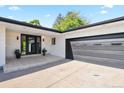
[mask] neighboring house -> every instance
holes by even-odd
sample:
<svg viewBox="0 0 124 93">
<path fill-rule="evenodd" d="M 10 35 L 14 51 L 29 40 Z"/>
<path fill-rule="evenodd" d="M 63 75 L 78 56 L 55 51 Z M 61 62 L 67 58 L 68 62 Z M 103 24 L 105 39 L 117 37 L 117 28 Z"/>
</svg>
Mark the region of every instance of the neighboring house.
<svg viewBox="0 0 124 93">
<path fill-rule="evenodd" d="M 109 58 L 113 59 L 124 60 L 124 33 L 124 17 L 121 17 L 109 20 L 96 23 L 73 29 L 67 31 L 62 33 L 52 29 L 44 27 L 32 25 L 31 24 L 18 21 L 1 17 L 0 18 L 0 65 L 1 67 L 5 65 L 6 63 L 6 59 L 12 58 L 16 58 L 14 52 L 16 49 L 20 49 L 23 57 L 24 56 L 25 56 L 33 54 L 33 55 L 37 54 L 41 54 L 41 49 L 46 48 L 48 52 L 47 53 L 69 59 L 79 59 L 82 57 L 100 57 Z"/>
</svg>

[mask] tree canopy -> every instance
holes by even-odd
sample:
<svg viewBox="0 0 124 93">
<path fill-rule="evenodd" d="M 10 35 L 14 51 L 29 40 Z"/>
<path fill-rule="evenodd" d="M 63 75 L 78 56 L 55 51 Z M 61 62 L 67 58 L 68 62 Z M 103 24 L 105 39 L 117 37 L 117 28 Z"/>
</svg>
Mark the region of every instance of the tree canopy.
<svg viewBox="0 0 124 93">
<path fill-rule="evenodd" d="M 35 19 L 28 22 L 29 23 L 35 25 L 41 25 L 39 20 L 37 19 Z"/>
<path fill-rule="evenodd" d="M 88 20 L 87 22 L 86 18 L 84 18 L 80 17 L 79 13 L 71 11 L 69 12 L 64 16 L 61 15 L 63 14 L 60 14 L 58 15 L 54 24 L 53 27 L 55 29 L 63 32 L 64 31 L 75 28 L 88 24 Z"/>
</svg>

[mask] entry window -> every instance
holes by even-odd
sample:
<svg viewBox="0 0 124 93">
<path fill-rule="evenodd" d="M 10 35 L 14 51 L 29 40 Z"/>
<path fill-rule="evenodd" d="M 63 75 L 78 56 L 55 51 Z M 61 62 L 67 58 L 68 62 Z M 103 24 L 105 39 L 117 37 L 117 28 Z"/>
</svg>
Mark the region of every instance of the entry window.
<svg viewBox="0 0 124 93">
<path fill-rule="evenodd" d="M 29 53 L 31 53 L 32 51 L 33 54 L 36 53 L 35 46 L 36 46 L 35 43 L 35 37 L 28 37 L 28 41 L 27 48 Z"/>
<path fill-rule="evenodd" d="M 41 52 L 41 37 L 39 36 L 30 35 L 22 34 L 21 37 L 21 51 L 22 55 L 36 54 L 40 54 Z"/>
<path fill-rule="evenodd" d="M 20 38 L 22 38 L 22 43 L 21 41 L 22 45 L 22 47 L 21 45 L 22 49 L 22 55 L 26 54 L 26 36 L 24 35 Z"/>
<path fill-rule="evenodd" d="M 56 43 L 56 38 L 52 38 L 52 45 L 55 45 Z"/>
</svg>

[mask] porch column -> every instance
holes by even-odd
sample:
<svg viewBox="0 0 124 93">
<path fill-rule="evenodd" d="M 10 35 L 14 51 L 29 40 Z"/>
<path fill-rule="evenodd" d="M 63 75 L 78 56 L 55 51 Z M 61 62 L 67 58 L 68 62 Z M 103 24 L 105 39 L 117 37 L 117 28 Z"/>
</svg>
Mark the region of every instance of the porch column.
<svg viewBox="0 0 124 93">
<path fill-rule="evenodd" d="M 5 46 L 6 40 L 4 39 L 6 39 L 5 35 L 6 37 L 6 30 L 4 26 L 0 26 L 0 67 L 5 65 L 5 60 L 6 62 L 5 58 L 6 59 L 5 51 L 6 47 Z"/>
</svg>

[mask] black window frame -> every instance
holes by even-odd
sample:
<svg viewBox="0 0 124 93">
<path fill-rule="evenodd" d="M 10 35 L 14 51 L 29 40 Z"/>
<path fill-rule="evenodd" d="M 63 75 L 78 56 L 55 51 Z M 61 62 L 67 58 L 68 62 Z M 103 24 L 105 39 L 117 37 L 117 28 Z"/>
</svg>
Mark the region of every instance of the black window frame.
<svg viewBox="0 0 124 93">
<path fill-rule="evenodd" d="M 27 55 L 40 54 L 41 54 L 41 49 L 42 51 L 41 47 L 42 48 L 41 44 L 42 44 L 41 40 L 41 36 L 35 35 L 25 34 L 21 34 L 21 40 L 20 38 L 21 46 L 20 44 L 21 50 L 21 54 L 22 56 Z M 26 53 L 24 54 L 22 54 L 22 49 L 23 51 L 22 46 L 22 36 L 26 36 L 26 43 L 27 41 L 27 38 L 31 36 L 35 37 L 35 38 L 35 42 L 38 42 L 37 41 L 36 37 L 37 38 L 38 37 L 40 37 L 40 53 L 37 53 L 36 50 L 37 52 L 37 48 L 36 46 L 35 51 L 36 53 L 28 53 L 27 50 L 27 43 L 26 44 Z M 37 44 L 37 43 L 34 43 L 36 44 Z"/>
<path fill-rule="evenodd" d="M 53 40 L 51 41 L 52 45 L 56 45 L 56 38 L 55 37 L 51 39 Z"/>
</svg>

